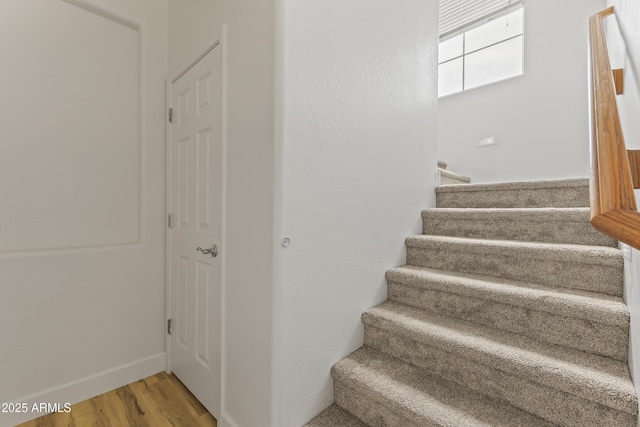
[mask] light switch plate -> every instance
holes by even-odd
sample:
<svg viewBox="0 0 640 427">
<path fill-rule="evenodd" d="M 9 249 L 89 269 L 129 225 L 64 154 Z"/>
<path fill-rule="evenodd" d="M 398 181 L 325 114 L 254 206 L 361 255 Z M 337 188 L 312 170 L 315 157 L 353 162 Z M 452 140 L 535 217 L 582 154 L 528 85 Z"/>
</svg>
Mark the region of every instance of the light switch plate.
<svg viewBox="0 0 640 427">
<path fill-rule="evenodd" d="M 495 136 L 490 136 L 485 138 L 479 139 L 476 143 L 476 148 L 481 148 L 489 146 L 496 145 L 500 143 L 499 137 L 494 135 Z"/>
</svg>

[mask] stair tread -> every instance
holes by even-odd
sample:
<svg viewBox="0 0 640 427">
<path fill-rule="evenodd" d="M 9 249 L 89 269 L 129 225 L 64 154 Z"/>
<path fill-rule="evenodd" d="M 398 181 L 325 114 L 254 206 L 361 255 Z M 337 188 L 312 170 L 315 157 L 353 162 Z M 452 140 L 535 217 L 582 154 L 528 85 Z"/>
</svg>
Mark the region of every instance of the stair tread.
<svg viewBox="0 0 640 427">
<path fill-rule="evenodd" d="M 515 250 L 533 259 L 547 259 L 569 261 L 585 264 L 591 264 L 615 266 L 623 266 L 622 252 L 617 248 L 601 246 L 568 244 L 485 239 L 429 235 L 414 235 L 406 238 L 405 242 L 407 247 L 428 248 L 435 245 L 451 251 L 461 250 L 504 255 L 513 255 Z"/>
<path fill-rule="evenodd" d="M 590 209 L 586 207 L 582 208 L 522 208 L 430 208 L 422 211 L 423 234 L 487 239 L 574 244 L 617 247 L 617 241 L 597 231 L 590 223 Z"/>
<path fill-rule="evenodd" d="M 437 425 L 453 427 L 459 426 L 498 427 L 550 427 L 551 424 L 517 409 L 505 403 L 499 402 L 429 374 L 418 368 L 383 354 L 371 348 L 363 347 L 336 363 L 331 370 L 334 379 L 345 382 L 349 386 L 357 390 L 363 388 L 377 397 L 377 401 L 383 400 L 400 412 L 409 416 L 418 425 Z M 355 400 L 361 396 L 354 396 Z"/>
<path fill-rule="evenodd" d="M 513 182 L 479 183 L 470 184 L 463 187 L 445 185 L 435 188 L 436 193 L 457 192 L 486 191 L 498 191 L 511 190 L 534 189 L 560 188 L 573 187 L 588 187 L 589 183 L 588 178 L 569 178 L 571 179 L 549 180 L 523 181 Z"/>
<path fill-rule="evenodd" d="M 559 315 L 593 321 L 609 325 L 625 327 L 629 324 L 629 315 L 626 305 L 621 297 L 591 292 L 560 288 L 554 288 L 537 284 L 520 282 L 512 280 L 474 274 L 431 269 L 424 267 L 406 265 L 391 269 L 386 274 L 387 280 L 404 284 L 451 293 L 463 296 L 498 302 L 515 306 L 542 311 Z"/>
<path fill-rule="evenodd" d="M 623 258 L 622 251 L 614 247 L 575 244 L 483 239 L 474 238 L 426 235 L 406 237 L 406 264 L 424 267 L 486 275 L 556 287 L 568 288 L 621 296 L 623 291 Z"/>
<path fill-rule="evenodd" d="M 368 427 L 363 422 L 346 411 L 337 405 L 333 404 L 326 409 L 304 426 L 305 427 Z"/>
<path fill-rule="evenodd" d="M 473 183 L 462 186 L 444 184 L 436 188 L 436 207 L 469 208 L 493 208 L 502 207 L 506 208 L 527 207 L 589 207 L 589 181 L 585 178 L 575 179 L 490 183 Z"/>
<path fill-rule="evenodd" d="M 362 317 L 364 323 L 432 345 L 476 361 L 515 375 L 524 376 L 538 383 L 566 392 L 571 393 L 601 404 L 633 414 L 637 413 L 637 399 L 626 363 L 568 348 L 544 343 L 519 335 L 469 323 L 460 320 L 426 312 L 426 311 L 391 301 L 387 301 L 365 312 Z"/>
<path fill-rule="evenodd" d="M 453 215 L 460 218 L 466 218 L 473 219 L 486 217 L 510 219 L 523 216 L 540 221 L 564 221 L 589 222 L 590 218 L 590 207 L 544 207 L 532 208 L 433 208 L 422 210 L 422 216 L 440 216 L 445 218 L 449 218 Z"/>
</svg>

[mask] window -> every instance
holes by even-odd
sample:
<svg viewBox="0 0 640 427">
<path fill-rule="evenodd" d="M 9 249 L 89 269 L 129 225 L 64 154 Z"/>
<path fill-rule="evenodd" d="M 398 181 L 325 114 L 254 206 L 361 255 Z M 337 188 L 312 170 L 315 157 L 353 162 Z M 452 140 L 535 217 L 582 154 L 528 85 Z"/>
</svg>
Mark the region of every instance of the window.
<svg viewBox="0 0 640 427">
<path fill-rule="evenodd" d="M 505 0 L 440 0 L 439 87 L 439 97 L 470 89 L 523 74 L 523 1 Z"/>
</svg>

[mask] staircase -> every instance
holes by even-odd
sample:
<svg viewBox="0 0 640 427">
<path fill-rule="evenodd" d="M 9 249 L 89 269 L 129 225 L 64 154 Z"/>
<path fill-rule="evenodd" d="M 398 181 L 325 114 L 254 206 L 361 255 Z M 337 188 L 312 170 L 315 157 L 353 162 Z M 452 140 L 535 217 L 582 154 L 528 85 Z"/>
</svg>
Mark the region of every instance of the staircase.
<svg viewBox="0 0 640 427">
<path fill-rule="evenodd" d="M 507 426 L 636 427 L 638 403 L 627 365 L 629 316 L 622 298 L 623 280 L 623 257 L 615 241 L 595 231 L 589 224 L 589 191 L 587 179 L 491 184 L 448 185 L 437 188 L 437 208 L 423 211 L 423 235 L 406 238 L 407 265 L 387 271 L 388 301 L 363 313 L 365 345 L 332 366 L 335 403 L 306 425 L 310 427 L 344 427 Z"/>
</svg>

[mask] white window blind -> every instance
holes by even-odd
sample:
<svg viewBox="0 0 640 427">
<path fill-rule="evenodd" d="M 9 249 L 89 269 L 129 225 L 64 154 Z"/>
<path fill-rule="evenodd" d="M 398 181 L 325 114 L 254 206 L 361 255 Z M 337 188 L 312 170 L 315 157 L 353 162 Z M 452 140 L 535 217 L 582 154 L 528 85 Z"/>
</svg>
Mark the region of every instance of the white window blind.
<svg viewBox="0 0 640 427">
<path fill-rule="evenodd" d="M 460 32 L 481 24 L 492 18 L 508 13 L 515 10 L 523 4 L 524 0 L 439 0 L 439 33 L 441 42 L 456 35 Z"/>
</svg>

